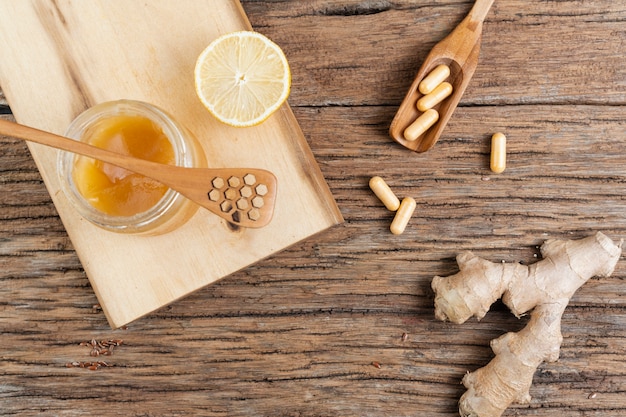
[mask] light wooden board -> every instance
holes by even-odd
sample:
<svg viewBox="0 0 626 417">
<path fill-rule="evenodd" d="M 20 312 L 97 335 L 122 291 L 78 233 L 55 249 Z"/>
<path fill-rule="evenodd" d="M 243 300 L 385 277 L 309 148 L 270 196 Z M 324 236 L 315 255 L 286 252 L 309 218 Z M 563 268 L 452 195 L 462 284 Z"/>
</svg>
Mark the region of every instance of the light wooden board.
<svg viewBox="0 0 626 417">
<path fill-rule="evenodd" d="M 102 230 L 84 220 L 70 207 L 59 187 L 56 166 L 57 151 L 37 145 L 29 147 L 111 326 L 119 327 L 316 233 L 342 222 L 342 217 L 296 120 L 287 104 L 260 126 L 241 129 L 225 126 L 211 117 L 196 97 L 193 82 L 195 59 L 212 40 L 223 33 L 252 28 L 237 0 L 192 1 L 178 2 L 163 0 L 144 2 L 126 0 L 77 2 L 51 1 L 4 1 L 0 15 L 0 82 L 17 122 L 61 134 L 73 118 L 93 104 L 122 98 L 147 101 L 165 109 L 200 138 L 211 167 L 257 167 L 271 170 L 278 177 L 278 193 L 274 217 L 270 225 L 263 228 L 234 230 L 226 222 L 202 209 L 184 226 L 168 234 L 152 237 L 122 235 Z"/>
</svg>

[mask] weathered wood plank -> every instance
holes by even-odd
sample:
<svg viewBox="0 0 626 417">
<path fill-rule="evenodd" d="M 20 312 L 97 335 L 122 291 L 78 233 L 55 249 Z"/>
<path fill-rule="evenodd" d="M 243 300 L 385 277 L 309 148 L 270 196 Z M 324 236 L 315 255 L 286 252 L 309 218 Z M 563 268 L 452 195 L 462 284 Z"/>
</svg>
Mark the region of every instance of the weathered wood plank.
<svg viewBox="0 0 626 417">
<path fill-rule="evenodd" d="M 349 1 L 333 2 L 319 0 L 306 2 L 254 2 L 244 3 L 255 25 L 283 45 L 294 71 L 294 86 L 290 104 L 345 105 L 397 104 L 405 94 L 427 53 L 461 21 L 471 7 L 472 1 L 410 1 L 398 2 L 374 1 Z M 586 2 L 577 1 L 529 3 L 524 0 L 496 1 L 484 25 L 480 64 L 460 105 L 570 103 L 623 104 L 626 100 L 623 81 L 626 77 L 626 68 L 622 65 L 626 35 L 623 22 L 626 18 L 622 4 L 609 0 Z M 286 30 L 287 25 L 297 30 Z"/>
<path fill-rule="evenodd" d="M 308 416 L 455 416 L 463 374 L 484 365 L 492 356 L 488 341 L 525 325 L 499 304 L 480 322 L 472 320 L 461 326 L 438 322 L 433 316 L 430 279 L 456 272 L 455 254 L 469 249 L 489 259 L 530 263 L 537 259 L 538 247 L 547 238 L 577 238 L 599 229 L 614 239 L 626 238 L 626 90 L 624 70 L 616 59 L 624 53 L 626 6 L 606 0 L 544 2 L 496 1 L 485 25 L 481 63 L 467 93 L 440 142 L 428 153 L 417 155 L 395 145 L 387 135 L 388 124 L 429 47 L 446 34 L 470 8 L 471 1 L 243 1 L 254 27 L 278 41 L 289 57 L 295 79 L 290 103 L 347 223 L 305 241 L 144 318 L 123 330 L 110 330 L 24 143 L 0 137 L 0 366 L 0 407 L 5 415 L 82 415 L 92 412 L 107 415 Z M 605 417 L 626 414 L 626 294 L 623 290 L 626 266 L 622 259 L 611 277 L 588 281 L 573 297 L 562 321 L 564 339 L 559 362 L 542 365 L 534 379 L 531 405 L 511 407 L 504 416 Z M 373 174 L 383 175 L 398 194 L 415 196 L 419 207 L 403 236 L 387 233 L 392 216 L 366 187 Z M 498 129 L 509 136 L 509 168 L 497 176 L 488 171 L 489 136 Z M 123 339 L 111 356 L 92 357 L 81 341 Z M 66 367 L 66 363 L 102 360 L 112 365 L 95 371 Z"/>
</svg>

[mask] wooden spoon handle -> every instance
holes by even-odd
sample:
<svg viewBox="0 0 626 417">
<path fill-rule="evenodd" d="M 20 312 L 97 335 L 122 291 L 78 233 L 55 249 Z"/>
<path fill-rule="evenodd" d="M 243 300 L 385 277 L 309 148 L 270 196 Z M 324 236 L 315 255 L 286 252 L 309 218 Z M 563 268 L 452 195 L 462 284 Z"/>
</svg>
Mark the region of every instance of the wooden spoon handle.
<svg viewBox="0 0 626 417">
<path fill-rule="evenodd" d="M 469 14 L 470 19 L 473 21 L 480 22 L 482 23 L 486 17 L 491 7 L 495 0 L 476 0 L 476 1 Z"/>
<path fill-rule="evenodd" d="M 136 171 L 133 167 L 150 161 L 145 161 L 129 156 L 102 149 L 89 144 L 68 138 L 27 126 L 0 119 L 0 133 L 9 136 L 67 151 L 90 157 L 118 166 L 120 166 L 147 176 L 151 176 L 143 172 Z"/>
</svg>

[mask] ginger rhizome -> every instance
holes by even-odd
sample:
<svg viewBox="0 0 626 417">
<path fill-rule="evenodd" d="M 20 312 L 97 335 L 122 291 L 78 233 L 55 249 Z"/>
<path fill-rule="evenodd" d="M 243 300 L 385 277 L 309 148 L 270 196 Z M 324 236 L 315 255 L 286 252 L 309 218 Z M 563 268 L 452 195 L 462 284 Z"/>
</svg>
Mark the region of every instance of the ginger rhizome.
<svg viewBox="0 0 626 417">
<path fill-rule="evenodd" d="M 612 273 L 621 255 L 622 240 L 616 245 L 610 238 L 599 232 L 594 235 L 580 240 L 549 240 L 541 246 L 542 260 L 529 266 L 507 263 L 493 263 L 467 252 L 457 255 L 460 272 L 448 277 L 435 277 L 431 283 L 435 294 L 435 314 L 437 318 L 459 324 L 474 316 L 480 320 L 498 298 L 502 298 L 503 303 L 518 317 L 530 311 L 530 319 L 525 328 L 516 333 L 511 332 L 491 341 L 491 347 L 496 356 L 486 366 L 464 376 L 463 383 L 467 390 L 459 400 L 459 412 L 461 416 L 484 417 L 499 417 L 511 403 L 528 403 L 530 399 L 529 391 L 535 371 L 543 361 L 552 362 L 558 359 L 562 341 L 561 328 L 561 317 L 570 299 L 577 289 L 593 276 L 606 277 Z"/>
</svg>

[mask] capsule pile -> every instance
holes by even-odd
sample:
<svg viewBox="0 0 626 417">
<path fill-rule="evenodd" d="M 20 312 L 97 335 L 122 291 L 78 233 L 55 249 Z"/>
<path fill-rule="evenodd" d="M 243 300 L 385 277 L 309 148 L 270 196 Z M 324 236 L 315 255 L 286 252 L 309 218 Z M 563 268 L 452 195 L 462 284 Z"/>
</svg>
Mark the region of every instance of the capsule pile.
<svg viewBox="0 0 626 417">
<path fill-rule="evenodd" d="M 417 101 L 416 106 L 421 113 L 415 121 L 404 130 L 404 138 L 408 141 L 414 141 L 434 125 L 439 119 L 439 112 L 433 108 L 451 95 L 453 91 L 453 87 L 449 82 L 445 81 L 450 75 L 450 68 L 446 65 L 440 64 L 431 71 L 418 85 L 418 90 L 423 96 Z"/>
</svg>

